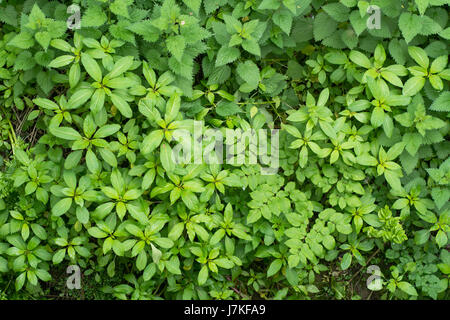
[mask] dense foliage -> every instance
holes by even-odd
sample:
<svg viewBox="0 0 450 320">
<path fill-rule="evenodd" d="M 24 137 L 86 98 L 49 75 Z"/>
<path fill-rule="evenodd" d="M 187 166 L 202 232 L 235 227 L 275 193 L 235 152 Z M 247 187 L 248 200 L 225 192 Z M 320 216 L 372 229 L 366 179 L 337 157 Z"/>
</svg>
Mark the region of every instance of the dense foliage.
<svg viewBox="0 0 450 320">
<path fill-rule="evenodd" d="M 450 267 L 449 140 L 450 90 L 448 0 L 246 0 L 111 0 L 37 1 L 2 0 L 0 10 L 0 299 L 72 297 L 95 299 L 367 299 L 447 299 Z M 261 174 L 261 164 L 176 164 L 168 156 L 175 144 L 172 136 L 175 129 L 193 130 L 193 120 L 204 121 L 205 129 L 279 129 L 280 167 L 276 175 Z M 67 266 L 78 265 L 82 271 L 81 290 L 66 289 Z M 371 5 L 380 7 L 380 28 L 368 28 L 368 20 L 377 12 Z M 80 28 L 67 28 L 77 20 L 75 3 L 80 9 Z M 367 282 L 370 270 L 375 270 L 376 281 Z"/>
</svg>

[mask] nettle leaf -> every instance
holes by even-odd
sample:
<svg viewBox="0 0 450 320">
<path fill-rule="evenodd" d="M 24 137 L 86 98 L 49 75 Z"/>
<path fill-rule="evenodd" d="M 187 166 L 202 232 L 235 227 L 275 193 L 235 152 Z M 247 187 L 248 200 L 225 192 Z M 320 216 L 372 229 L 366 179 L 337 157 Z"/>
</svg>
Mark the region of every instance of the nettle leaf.
<svg viewBox="0 0 450 320">
<path fill-rule="evenodd" d="M 446 91 L 447 92 L 443 92 L 435 101 L 434 100 L 430 107 L 430 110 L 444 112 L 450 112 L 450 92 Z"/>
<path fill-rule="evenodd" d="M 314 19 L 314 28 L 313 26 L 314 39 L 317 41 L 324 39 L 336 32 L 337 26 L 337 22 L 331 18 L 326 13 L 322 12 L 321 11 Z"/>
<path fill-rule="evenodd" d="M 81 26 L 86 27 L 97 27 L 101 26 L 105 24 L 107 20 L 107 16 L 105 12 L 101 6 L 95 5 L 93 5 L 88 7 L 86 11 L 81 15 Z"/>
<path fill-rule="evenodd" d="M 450 38 L 450 27 L 445 28 L 447 29 L 442 30 L 439 34 L 439 36 L 447 40 L 449 40 Z"/>
<path fill-rule="evenodd" d="M 51 40 L 51 36 L 49 32 L 44 31 L 42 32 L 38 32 L 35 34 L 35 38 L 38 43 L 45 49 L 43 50 L 47 50 Z"/>
<path fill-rule="evenodd" d="M 226 64 L 230 63 L 236 60 L 240 56 L 240 52 L 238 48 L 232 47 L 222 46 L 217 53 L 216 62 L 216 67 L 222 66 Z"/>
<path fill-rule="evenodd" d="M 258 67 L 253 61 L 248 60 L 243 63 L 239 63 L 236 70 L 239 75 L 246 83 L 250 85 L 251 88 L 256 89 L 260 80 L 260 73 Z"/>
<path fill-rule="evenodd" d="M 429 4 L 429 0 L 415 0 L 415 2 L 419 10 L 420 15 L 422 15 L 423 16 Z"/>
<path fill-rule="evenodd" d="M 404 65 L 407 59 L 407 47 L 406 43 L 401 41 L 397 39 L 392 39 L 389 43 L 389 54 L 392 56 L 396 63 L 401 64 L 399 65 Z"/>
<path fill-rule="evenodd" d="M 27 32 L 21 32 L 11 40 L 8 43 L 8 45 L 16 47 L 22 49 L 27 49 L 33 46 L 34 42 L 33 35 Z"/>
<path fill-rule="evenodd" d="M 176 36 L 171 36 L 166 39 L 166 42 L 167 48 L 172 55 L 179 61 L 180 61 L 183 55 L 186 45 L 185 40 L 182 36 L 178 35 Z"/>
<path fill-rule="evenodd" d="M 331 18 L 338 22 L 342 22 L 347 21 L 349 14 L 350 10 L 345 6 L 341 3 L 329 3 L 331 4 L 327 4 L 321 8 L 331 17 Z"/>
<path fill-rule="evenodd" d="M 57 137 L 67 140 L 77 140 L 81 139 L 81 135 L 77 131 L 72 128 L 68 127 L 51 127 L 50 130 L 51 133 Z"/>
<path fill-rule="evenodd" d="M 15 7 L 11 5 L 7 5 L 1 12 L 0 10 L 0 21 L 13 26 L 16 27 L 18 26 L 18 20 L 17 22 L 18 13 L 15 8 Z"/>
<path fill-rule="evenodd" d="M 280 8 L 282 9 L 277 10 L 273 16 L 272 17 L 272 21 L 282 29 L 285 33 L 289 35 L 291 30 L 292 24 L 293 19 L 292 14 L 290 11 L 284 8 Z"/>
<path fill-rule="evenodd" d="M 364 32 L 366 30 L 367 26 L 367 20 L 363 17 L 360 15 L 358 10 L 353 10 L 355 11 L 352 11 L 349 18 L 350 18 L 350 22 L 354 31 L 355 31 L 356 35 L 358 36 Z"/>
<path fill-rule="evenodd" d="M 134 2 L 131 0 L 114 0 L 109 7 L 110 11 L 119 16 L 123 16 L 127 18 L 129 18 L 128 6 L 132 4 Z"/>
<path fill-rule="evenodd" d="M 281 4 L 280 1 L 272 0 L 263 0 L 259 6 L 258 9 L 263 10 L 276 10 L 280 5 Z"/>
<path fill-rule="evenodd" d="M 421 29 L 419 33 L 422 35 L 429 35 L 436 34 L 442 31 L 442 27 L 435 21 L 429 17 L 427 16 L 421 16 L 420 19 L 422 24 L 421 25 Z"/>
<path fill-rule="evenodd" d="M 201 0 L 183 0 L 184 4 L 191 9 L 196 13 L 198 13 L 202 2 Z"/>
<path fill-rule="evenodd" d="M 241 108 L 235 102 L 231 101 L 221 100 L 217 105 L 216 109 L 215 109 L 217 114 L 221 116 L 225 117 L 236 114 L 240 112 L 241 112 Z"/>
<path fill-rule="evenodd" d="M 421 32 L 422 28 L 421 20 L 419 16 L 408 12 L 403 12 L 405 13 L 402 13 L 399 19 L 399 27 L 406 42 L 409 43 L 415 36 Z"/>
</svg>

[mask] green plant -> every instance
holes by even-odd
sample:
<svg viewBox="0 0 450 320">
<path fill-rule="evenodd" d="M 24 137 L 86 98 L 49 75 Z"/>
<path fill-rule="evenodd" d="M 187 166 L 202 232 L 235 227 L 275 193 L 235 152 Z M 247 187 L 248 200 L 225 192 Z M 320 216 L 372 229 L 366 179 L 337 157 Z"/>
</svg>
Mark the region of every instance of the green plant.
<svg viewBox="0 0 450 320">
<path fill-rule="evenodd" d="M 92 284 L 84 297 L 127 299 L 429 299 L 448 299 L 449 261 L 449 132 L 448 1 L 326 0 L 179 0 L 76 0 L 81 10 L 80 29 L 67 30 L 69 1 L 3 0 L 0 6 L 0 299 L 50 298 L 65 285 L 64 268 L 77 264 Z M 195 145 L 210 133 L 224 136 L 225 147 L 235 140 L 244 141 L 236 162 L 213 163 L 205 158 L 219 155 L 206 140 L 181 163 L 171 156 L 182 145 Z M 353 281 L 364 284 L 369 262 L 380 267 L 381 286 L 369 287 L 370 295 Z M 367 26 L 369 4 L 380 7 L 382 19 L 379 29 Z M 271 157 L 280 162 L 276 174 L 265 174 Z"/>
</svg>

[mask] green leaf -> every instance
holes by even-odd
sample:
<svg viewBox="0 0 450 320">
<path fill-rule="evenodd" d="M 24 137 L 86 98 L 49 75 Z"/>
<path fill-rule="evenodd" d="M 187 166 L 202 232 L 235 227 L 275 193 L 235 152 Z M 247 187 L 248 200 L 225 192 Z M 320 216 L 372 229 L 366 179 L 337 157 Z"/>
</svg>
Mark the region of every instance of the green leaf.
<svg viewBox="0 0 450 320">
<path fill-rule="evenodd" d="M 97 113 L 103 108 L 105 99 L 105 93 L 104 89 L 100 88 L 98 90 L 97 88 L 91 98 L 90 108 L 91 110 L 94 114 Z"/>
<path fill-rule="evenodd" d="M 16 291 L 19 291 L 23 286 L 25 282 L 26 278 L 26 272 L 27 271 L 23 272 L 16 278 L 15 283 L 15 287 Z"/>
<path fill-rule="evenodd" d="M 446 188 L 433 188 L 431 192 L 431 195 L 438 209 L 440 209 L 447 203 L 448 203 L 450 196 L 450 190 Z"/>
<path fill-rule="evenodd" d="M 373 66 L 372 65 L 369 59 L 362 53 L 361 52 L 352 50 L 349 55 L 349 59 L 356 64 L 364 68 L 369 69 Z"/>
<path fill-rule="evenodd" d="M 417 231 L 415 234 L 414 240 L 417 245 L 421 245 L 428 241 L 430 234 L 429 230 L 423 229 L 424 230 Z"/>
<path fill-rule="evenodd" d="M 50 43 L 51 46 L 65 52 L 71 52 L 71 51 L 73 47 L 67 42 L 61 39 L 52 39 Z"/>
<path fill-rule="evenodd" d="M 384 110 L 380 107 L 375 107 L 373 110 L 371 117 L 371 122 L 372 126 L 376 128 L 382 125 L 384 121 L 385 115 Z"/>
<path fill-rule="evenodd" d="M 386 160 L 391 161 L 397 158 L 403 151 L 405 147 L 405 145 L 403 142 L 399 142 L 395 144 L 388 150 L 388 151 L 386 155 Z"/>
<path fill-rule="evenodd" d="M 33 37 L 30 33 L 26 32 L 21 32 L 11 40 L 8 43 L 8 45 L 16 47 L 22 49 L 27 49 L 33 46 L 34 42 Z"/>
<path fill-rule="evenodd" d="M 335 246 L 335 241 L 334 237 L 330 235 L 326 235 L 323 240 L 323 244 L 328 250 L 332 250 Z"/>
<path fill-rule="evenodd" d="M 59 68 L 67 65 L 74 61 L 75 57 L 76 56 L 70 55 L 63 55 L 61 56 L 60 56 L 51 61 L 48 66 L 50 68 Z"/>
<path fill-rule="evenodd" d="M 277 25 L 288 35 L 290 34 L 293 19 L 292 14 L 290 11 L 284 8 L 280 8 L 280 9 L 276 11 L 272 17 L 272 21 Z"/>
<path fill-rule="evenodd" d="M 37 105 L 45 109 L 52 110 L 57 110 L 59 109 L 58 105 L 54 102 L 50 100 L 42 98 L 37 98 L 32 101 Z"/>
<path fill-rule="evenodd" d="M 74 65 L 73 63 L 69 70 L 69 84 L 71 88 L 75 87 L 78 82 L 79 82 L 81 74 L 80 66 L 79 63 L 75 63 Z"/>
<path fill-rule="evenodd" d="M 147 255 L 145 251 L 143 249 L 138 255 L 136 261 L 136 266 L 139 271 L 140 271 L 144 270 L 147 265 Z"/>
<path fill-rule="evenodd" d="M 274 0 L 263 0 L 259 6 L 258 9 L 261 10 L 277 10 L 281 3 L 279 2 L 281 1 Z"/>
<path fill-rule="evenodd" d="M 405 144 L 405 148 L 411 156 L 414 156 L 417 152 L 423 141 L 422 136 L 418 133 L 406 133 L 403 137 L 403 141 Z"/>
<path fill-rule="evenodd" d="M 248 60 L 243 63 L 239 63 L 236 70 L 239 76 L 254 89 L 256 89 L 260 80 L 260 74 L 258 66 L 252 61 Z"/>
<path fill-rule="evenodd" d="M 248 52 L 252 54 L 257 56 L 261 56 L 261 50 L 259 45 L 257 41 L 253 39 L 244 39 L 242 43 L 242 48 Z M 240 54 L 237 54 L 237 56 L 233 61 L 238 58 L 239 58 Z"/>
<path fill-rule="evenodd" d="M 218 229 L 213 235 L 210 239 L 209 243 L 212 245 L 214 245 L 221 241 L 225 235 L 225 230 L 223 229 Z"/>
<path fill-rule="evenodd" d="M 323 6 L 322 9 L 334 20 L 338 22 L 344 22 L 348 20 L 350 10 L 345 6 L 338 2 L 336 3 L 330 3 Z"/>
<path fill-rule="evenodd" d="M 404 281 L 400 281 L 402 282 L 397 283 L 398 288 L 405 292 L 406 293 L 410 295 L 418 296 L 416 289 L 409 283 Z"/>
<path fill-rule="evenodd" d="M 320 127 L 325 134 L 332 139 L 337 139 L 336 132 L 332 126 L 327 122 L 323 121 L 319 121 Z"/>
<path fill-rule="evenodd" d="M 173 157 L 173 152 L 169 144 L 165 142 L 163 142 L 160 147 L 160 157 L 162 165 L 165 171 L 169 173 L 173 171 L 175 167 L 175 163 Z"/>
<path fill-rule="evenodd" d="M 86 165 L 90 172 L 95 174 L 100 172 L 100 164 L 96 156 L 92 150 L 90 149 L 88 149 L 86 153 Z"/>
<path fill-rule="evenodd" d="M 81 61 L 83 65 L 83 66 L 87 72 L 95 81 L 100 82 L 102 81 L 102 73 L 100 68 L 96 61 L 89 55 L 87 54 L 82 54 L 81 57 Z"/>
<path fill-rule="evenodd" d="M 112 93 L 110 96 L 111 100 L 115 107 L 117 107 L 117 108 L 123 116 L 127 118 L 131 118 L 132 116 L 132 111 L 128 103 L 120 96 Z"/>
<path fill-rule="evenodd" d="M 440 230 L 439 230 L 436 236 L 436 243 L 438 244 L 439 248 L 445 247 L 448 243 L 448 239 L 447 235 L 444 231 Z"/>
<path fill-rule="evenodd" d="M 400 190 L 401 188 L 401 184 L 399 176 L 394 172 L 389 170 L 385 170 L 384 173 L 386 180 L 392 188 L 392 189 L 396 190 Z"/>
<path fill-rule="evenodd" d="M 367 19 L 363 17 L 360 15 L 358 10 L 353 10 L 351 13 L 349 18 L 350 20 L 351 25 L 357 36 L 358 36 L 366 30 L 367 26 Z"/>
<path fill-rule="evenodd" d="M 412 14 L 408 12 L 403 12 L 400 17 L 399 20 L 399 28 L 406 42 L 409 43 L 415 36 L 421 32 L 422 26 L 420 17 L 414 14 Z"/>
<path fill-rule="evenodd" d="M 420 15 L 424 15 L 425 12 L 429 4 L 429 0 L 415 0 L 415 2 L 419 10 Z"/>
<path fill-rule="evenodd" d="M 409 55 L 413 58 L 415 62 L 425 69 L 428 69 L 429 65 L 429 59 L 426 52 L 422 48 L 413 46 L 412 47 L 408 47 L 408 51 Z"/>
<path fill-rule="evenodd" d="M 70 198 L 66 198 L 59 200 L 52 208 L 52 214 L 55 216 L 60 216 L 67 212 L 71 206 L 72 202 L 72 199 Z"/>
<path fill-rule="evenodd" d="M 219 259 L 215 259 L 214 262 L 218 266 L 222 268 L 229 269 L 231 269 L 234 265 L 234 263 L 228 259 L 226 258 L 217 258 Z"/>
<path fill-rule="evenodd" d="M 337 22 L 331 18 L 324 12 L 320 12 L 314 19 L 313 26 L 313 30 L 314 38 L 317 42 L 318 41 L 322 40 L 330 36 L 334 33 L 336 32 L 337 26 Z"/>
<path fill-rule="evenodd" d="M 234 102 L 233 101 L 229 101 L 221 100 L 217 105 L 216 109 L 215 109 L 217 114 L 221 116 L 225 117 L 239 113 L 241 110 L 239 106 Z"/>
<path fill-rule="evenodd" d="M 447 40 L 450 40 L 450 27 L 445 28 L 447 29 L 442 30 L 439 34 L 439 36 Z"/>
<path fill-rule="evenodd" d="M 186 43 L 184 37 L 180 35 L 175 35 L 177 36 L 171 36 L 166 39 L 166 44 L 167 48 L 172 55 L 179 61 L 181 61 L 186 45 Z"/>
<path fill-rule="evenodd" d="M 83 224 L 87 224 L 89 221 L 89 211 L 84 207 L 77 207 L 76 211 L 76 215 L 79 222 Z"/>
<path fill-rule="evenodd" d="M 183 2 L 187 7 L 191 9 L 196 13 L 198 14 L 200 7 L 202 1 L 200 0 L 183 0 Z"/>
<path fill-rule="evenodd" d="M 60 250 L 56 251 L 52 258 L 52 262 L 55 264 L 59 264 L 64 258 L 66 253 L 66 249 L 58 249 Z"/>
<path fill-rule="evenodd" d="M 267 271 L 267 277 L 270 277 L 277 273 L 281 268 L 283 264 L 281 259 L 275 259 L 270 265 Z"/>
<path fill-rule="evenodd" d="M 166 123 L 169 123 L 173 121 L 177 116 L 179 112 L 180 107 L 181 99 L 179 95 L 175 93 L 170 98 L 167 103 L 166 108 L 165 119 Z"/>
<path fill-rule="evenodd" d="M 155 130 L 145 137 L 142 143 L 141 151 L 143 154 L 147 154 L 153 152 L 160 145 L 163 138 L 164 138 L 164 134 L 163 130 Z"/>
<path fill-rule="evenodd" d="M 413 96 L 417 94 L 424 87 L 425 83 L 425 78 L 419 76 L 415 76 L 407 80 L 403 87 L 403 95 L 408 96 Z"/>
<path fill-rule="evenodd" d="M 286 270 L 286 279 L 288 280 L 289 284 L 293 286 L 297 286 L 299 281 L 299 277 L 297 273 L 294 269 L 288 268 Z"/>
<path fill-rule="evenodd" d="M 206 282 L 208 278 L 208 267 L 205 265 L 203 265 L 198 274 L 198 279 L 197 277 L 198 285 L 200 285 L 201 286 L 206 283 Z"/>
<path fill-rule="evenodd" d="M 93 89 L 79 89 L 71 96 L 68 102 L 68 103 L 72 108 L 76 108 L 84 104 L 91 97 L 93 93 Z"/>
<path fill-rule="evenodd" d="M 35 37 L 36 40 L 44 49 L 46 51 L 49 45 L 51 40 L 51 36 L 49 32 L 45 31 L 39 31 L 41 32 L 36 32 Z"/>
<path fill-rule="evenodd" d="M 341 261 L 341 269 L 344 270 L 348 269 L 351 264 L 352 258 L 352 256 L 349 252 L 345 253 Z"/>
<path fill-rule="evenodd" d="M 222 46 L 217 53 L 216 64 L 215 62 L 216 67 L 222 66 L 226 64 L 230 63 L 236 60 L 240 56 L 240 52 L 238 48 L 234 47 Z"/>
<path fill-rule="evenodd" d="M 127 56 L 120 58 L 114 65 L 114 66 L 110 72 L 108 73 L 106 77 L 110 79 L 115 78 L 121 75 L 129 69 L 130 69 L 132 65 L 134 60 L 134 56 Z"/>
<path fill-rule="evenodd" d="M 436 34 L 442 31 L 442 26 L 437 22 L 433 19 L 426 15 L 418 17 L 420 18 L 421 29 L 419 33 L 420 34 L 426 36 L 428 36 Z"/>
<path fill-rule="evenodd" d="M 124 16 L 122 17 L 130 18 L 128 10 L 128 5 L 129 5 L 133 2 L 131 2 L 127 0 L 114 0 L 111 4 L 109 8 L 110 8 L 111 12 L 119 16 Z"/>
<path fill-rule="evenodd" d="M 99 128 L 95 133 L 93 137 L 96 138 L 104 138 L 112 135 L 118 131 L 120 130 L 120 125 L 116 124 L 108 124 L 110 125 L 105 125 Z"/>
<path fill-rule="evenodd" d="M 82 20 L 81 21 L 81 25 L 84 27 L 99 27 L 106 23 L 107 19 L 107 16 L 105 12 L 102 7 L 103 6 L 96 5 L 92 5 L 87 8 L 87 9 L 81 16 Z"/>
<path fill-rule="evenodd" d="M 440 56 L 433 61 L 430 68 L 430 73 L 438 73 L 444 70 L 447 65 L 448 61 L 448 56 L 446 55 L 442 56 Z"/>
<path fill-rule="evenodd" d="M 49 130 L 54 136 L 67 140 L 77 140 L 81 139 L 81 135 L 77 131 L 72 128 L 68 127 L 50 127 Z"/>
</svg>

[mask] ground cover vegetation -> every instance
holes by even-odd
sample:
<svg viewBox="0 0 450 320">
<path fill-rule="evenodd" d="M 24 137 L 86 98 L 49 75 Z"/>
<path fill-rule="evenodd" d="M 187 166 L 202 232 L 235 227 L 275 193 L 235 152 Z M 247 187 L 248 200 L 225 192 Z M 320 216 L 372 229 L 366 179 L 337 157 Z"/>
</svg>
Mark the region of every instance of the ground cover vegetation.
<svg viewBox="0 0 450 320">
<path fill-rule="evenodd" d="M 2 0 L 0 10 L 0 299 L 448 299 L 450 210 L 449 201 L 450 153 L 449 132 L 450 92 L 448 0 L 337 0 L 114 0 L 34 1 Z M 261 174 L 262 164 L 179 164 L 170 159 L 176 129 L 192 130 L 194 120 L 204 122 L 205 129 L 253 129 L 279 130 L 279 168 L 276 174 Z M 68 265 L 81 269 L 81 289 L 69 290 L 66 285 Z"/>
</svg>

